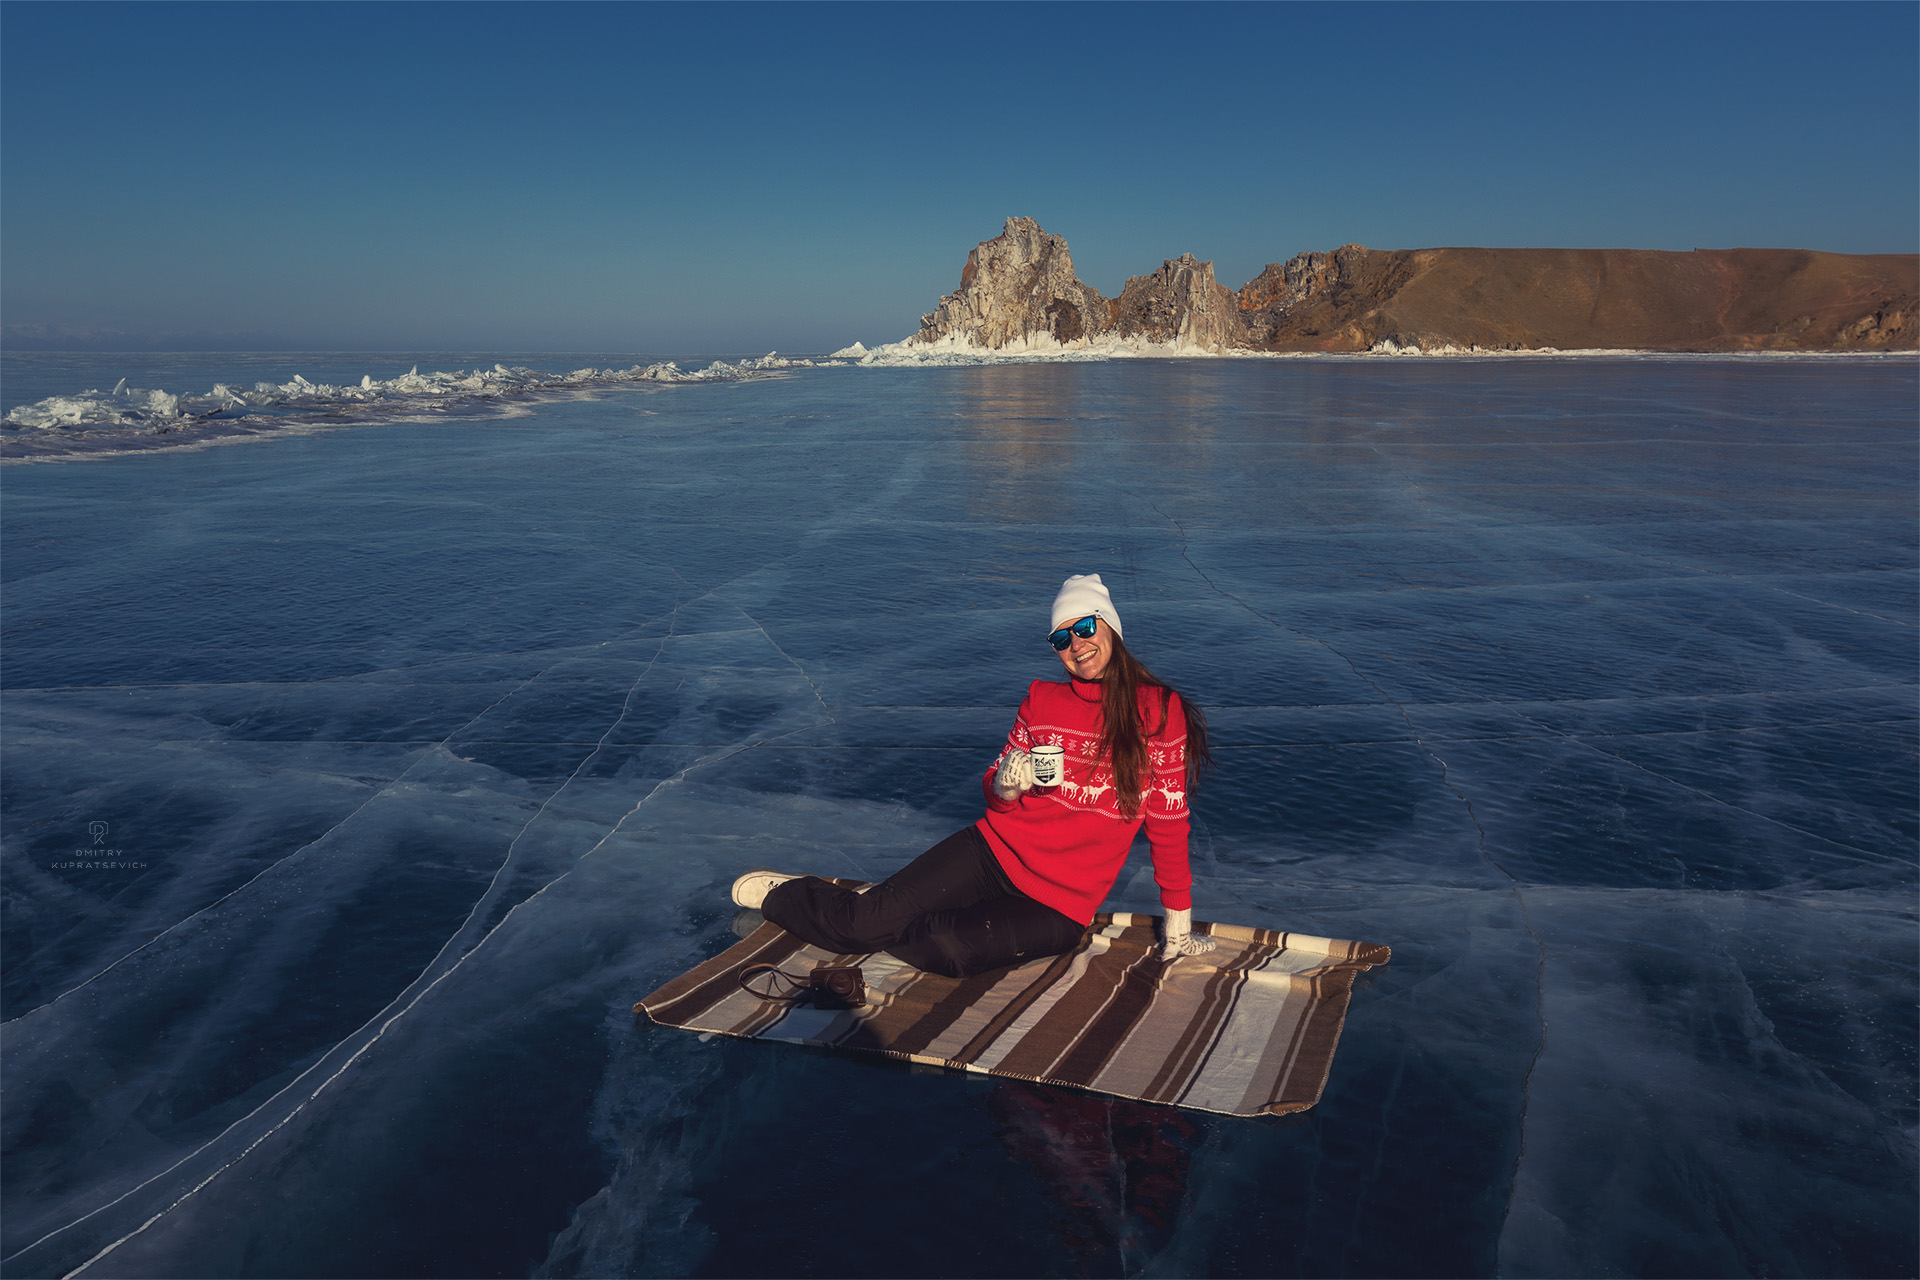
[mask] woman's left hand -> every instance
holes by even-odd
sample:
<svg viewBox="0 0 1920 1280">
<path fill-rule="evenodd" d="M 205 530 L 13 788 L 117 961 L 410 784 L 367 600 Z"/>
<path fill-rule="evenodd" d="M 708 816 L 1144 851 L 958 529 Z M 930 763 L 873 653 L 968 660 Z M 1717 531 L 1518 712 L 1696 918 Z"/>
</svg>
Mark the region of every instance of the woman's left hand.
<svg viewBox="0 0 1920 1280">
<path fill-rule="evenodd" d="M 1160 954 L 1160 959 L 1169 961 L 1179 957 L 1196 955 L 1215 950 L 1214 940 L 1204 935 L 1193 935 L 1191 931 L 1191 908 L 1185 909 L 1168 909 L 1163 923 L 1164 933 Z"/>
</svg>

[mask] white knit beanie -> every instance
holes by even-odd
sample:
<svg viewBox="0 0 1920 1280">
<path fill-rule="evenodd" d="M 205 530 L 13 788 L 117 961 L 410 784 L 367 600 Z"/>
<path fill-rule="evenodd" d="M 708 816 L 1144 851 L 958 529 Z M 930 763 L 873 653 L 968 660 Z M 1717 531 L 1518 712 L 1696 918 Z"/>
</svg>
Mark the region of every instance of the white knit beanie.
<svg viewBox="0 0 1920 1280">
<path fill-rule="evenodd" d="M 1098 615 L 1124 640 L 1123 628 L 1109 593 L 1098 574 L 1070 576 L 1063 584 L 1052 605 L 1050 631 L 1089 615 Z"/>
</svg>

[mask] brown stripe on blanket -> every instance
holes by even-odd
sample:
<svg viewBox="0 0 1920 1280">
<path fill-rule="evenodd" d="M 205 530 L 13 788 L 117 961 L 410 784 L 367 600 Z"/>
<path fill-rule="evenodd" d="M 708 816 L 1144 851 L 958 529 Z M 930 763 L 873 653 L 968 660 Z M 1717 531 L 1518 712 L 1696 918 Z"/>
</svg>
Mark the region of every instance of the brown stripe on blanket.
<svg viewBox="0 0 1920 1280">
<path fill-rule="evenodd" d="M 1146 1015 L 1160 987 L 1160 976 L 1166 965 L 1149 946 L 1137 960 L 1127 966 L 1112 998 L 1098 1016 L 1076 1037 L 1071 1046 L 1049 1070 L 1048 1075 L 1075 1081 L 1091 1081 L 1137 1023 Z"/>
<path fill-rule="evenodd" d="M 900 970 L 909 977 L 897 979 L 884 991 L 870 983 L 868 996 L 880 1007 L 868 1015 L 868 1028 L 884 1042 L 884 1051 L 919 1060 L 943 1060 L 942 1037 L 951 1038 L 953 1022 L 976 1013 L 979 1004 L 992 1002 L 992 979 L 971 988 L 978 994 L 976 1003 L 971 1005 L 952 998 L 955 981 L 937 975 L 921 973 L 902 964 Z"/>
<path fill-rule="evenodd" d="M 979 1070 L 995 1070 L 1001 1048 L 1018 1044 L 1025 1034 L 1025 1028 L 1043 1014 L 1055 992 L 1043 985 L 1036 992 L 1034 984 L 1055 967 L 1050 958 L 1002 971 L 1002 980 L 982 1002 L 957 1019 L 925 1051 L 952 1064 Z M 982 1043 L 982 1036 L 1001 1005 L 1009 1001 L 1029 999 L 1041 1012 L 1016 1019 L 1014 1025 L 997 1037 Z M 1071 988 L 1071 976 L 1060 988 Z"/>
<path fill-rule="evenodd" d="M 1305 1014 L 1294 1023 L 1283 1047 L 1279 1043 L 1288 1020 L 1280 1019 L 1269 1042 L 1269 1051 L 1242 1099 L 1243 1106 L 1256 1098 L 1266 1099 L 1266 1109 L 1278 1114 L 1307 1109 L 1319 1102 L 1328 1072 L 1313 1065 L 1331 1058 L 1343 1026 L 1356 969 L 1326 964 L 1296 976 L 1295 983 L 1304 996 Z M 1363 945 L 1348 947 L 1346 955 L 1353 958 Z"/>
<path fill-rule="evenodd" d="M 1243 999 L 1264 989 L 1250 985 L 1251 977 L 1281 953 L 1274 946 L 1238 940 L 1232 930 L 1218 941 L 1216 952 L 1176 960 L 1167 966 L 1161 979 L 1164 990 L 1129 1042 L 1116 1047 L 1111 1063 L 1092 1083 L 1095 1088 L 1156 1100 L 1173 1100 L 1181 1097 L 1189 1082 L 1207 1068 L 1213 1049 L 1227 1038 Z"/>
<path fill-rule="evenodd" d="M 1103 963 L 1091 963 L 1026 1034 L 1000 1056 L 995 1070 L 1032 1079 L 1053 1078 L 1061 1074 L 1054 1068 L 1112 1003 L 1132 967 L 1145 959 L 1145 954 L 1116 950 L 1109 938 Z M 1094 947 L 1094 936 L 1083 937 L 1083 945 L 1090 953 Z M 1098 917 L 1093 925 L 1098 931 Z"/>
<path fill-rule="evenodd" d="M 1143 1096 L 1158 1098 L 1175 1098 L 1180 1096 L 1188 1082 L 1199 1074 L 1218 1038 L 1220 1028 L 1231 1015 L 1245 986 L 1247 972 L 1262 966 L 1280 952 L 1276 944 L 1253 944 L 1217 971 L 1207 985 L 1200 1005 L 1185 1034 L 1145 1086 Z"/>
<path fill-rule="evenodd" d="M 1312 1082 L 1311 1096 L 1302 1097 L 1288 1091 L 1294 1083 L 1295 1067 L 1320 1039 L 1313 1034 L 1313 1024 L 1317 1021 L 1327 1027 L 1327 1012 L 1318 1002 L 1307 1004 L 1303 1015 L 1296 1020 L 1284 1018 L 1277 1021 L 1258 1069 L 1251 1078 L 1241 1100 L 1242 1106 L 1261 1098 L 1266 1109 L 1278 1114 L 1304 1109 L 1318 1102 L 1325 1076 Z M 1331 1014 L 1331 1029 L 1336 1038 L 1344 1017 L 1344 1007 Z M 1313 995 L 1320 995 L 1317 985 L 1310 981 L 1306 984 Z"/>
<path fill-rule="evenodd" d="M 959 980 L 947 980 L 951 985 L 931 1006 L 893 1039 L 890 1048 L 902 1053 L 921 1055 L 985 996 L 1005 980 L 1008 971 L 1001 969 Z"/>
<path fill-rule="evenodd" d="M 1257 968 L 1250 968 L 1248 984 L 1259 991 L 1257 998 L 1266 1020 L 1244 1019 L 1233 1024 L 1209 1046 L 1207 1060 L 1175 1097 L 1184 1104 L 1241 1113 L 1248 1106 L 1246 1099 L 1258 1096 L 1264 1100 L 1258 1108 L 1279 1113 L 1301 1109 L 1300 1101 L 1284 1093 L 1291 1066 L 1300 1053 L 1299 1038 L 1321 1010 L 1317 1000 L 1322 993 L 1314 975 L 1326 972 L 1339 956 L 1352 952 L 1350 944 L 1302 935 L 1272 935 L 1281 947 Z M 1325 1066 L 1320 1066 L 1319 1077 L 1324 1080 Z"/>
<path fill-rule="evenodd" d="M 899 1033 L 918 1015 L 910 1008 L 904 1009 L 895 1004 L 868 1005 L 852 1016 L 842 1031 L 828 1042 L 835 1048 L 871 1050 L 909 1058 L 921 1056 L 903 1052 L 896 1047 Z"/>
<path fill-rule="evenodd" d="M 1258 989 L 1258 995 L 1248 995 L 1249 1002 L 1257 1005 L 1258 1015 L 1236 1019 L 1223 1030 L 1192 1077 L 1184 1083 L 1175 1098 L 1184 1104 L 1237 1112 L 1257 1081 L 1275 1078 L 1275 1056 L 1284 1057 L 1292 1043 L 1291 1030 L 1311 1013 L 1306 1001 L 1310 984 L 1299 984 L 1286 974 L 1249 974 L 1248 989 Z M 1273 1042 L 1276 1028 L 1287 1034 L 1277 1049 Z"/>
<path fill-rule="evenodd" d="M 742 994 L 734 1002 L 745 1011 L 733 1020 L 733 1034 L 746 1038 L 794 1039 L 794 1037 L 783 1037 L 776 1034 L 780 1024 L 789 1016 L 795 1006 L 791 1001 L 763 1000 Z"/>
<path fill-rule="evenodd" d="M 1074 949 L 1051 958 L 1023 989 L 990 1017 L 977 1033 L 953 1055 L 951 1060 L 961 1065 L 972 1064 L 1002 1036 L 1058 982 L 1072 972 L 1077 958 L 1085 954 L 1089 945 L 1089 938 L 1085 934 Z"/>
<path fill-rule="evenodd" d="M 1113 930 L 1094 928 L 1083 934 L 1080 946 L 1049 963 L 1037 962 L 1022 972 L 1037 972 L 1041 975 L 1022 992 L 1024 1009 L 992 1042 L 971 1046 L 970 1068 L 1000 1074 L 1017 1074 L 1024 1078 L 1040 1078 L 1029 1072 L 1023 1073 L 1007 1069 L 1004 1060 L 1036 1033 L 1061 1001 L 1070 998 L 1089 972 L 1121 963 L 1112 956 Z"/>
</svg>

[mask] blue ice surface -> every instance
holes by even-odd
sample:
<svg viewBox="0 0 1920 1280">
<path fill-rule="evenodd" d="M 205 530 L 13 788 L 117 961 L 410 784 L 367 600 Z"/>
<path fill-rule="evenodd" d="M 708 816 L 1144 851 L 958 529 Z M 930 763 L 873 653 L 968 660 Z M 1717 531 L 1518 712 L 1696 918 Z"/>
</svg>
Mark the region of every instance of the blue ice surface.
<svg viewBox="0 0 1920 1280">
<path fill-rule="evenodd" d="M 847 1275 L 1907 1275 L 1916 1267 L 1916 367 L 1906 360 L 1390 359 L 811 369 L 717 385 L 615 388 L 506 419 L 397 422 L 206 449 L 4 469 L 4 1274 L 115 1276 Z M 978 782 L 1028 681 L 1053 672 L 1044 611 L 1063 576 L 1095 570 L 1111 585 L 1135 652 L 1210 712 L 1220 769 L 1196 795 L 1197 916 L 1390 944 L 1393 963 L 1361 979 L 1321 1105 L 1285 1121 L 1235 1119 L 658 1028 L 630 1013 L 638 996 L 729 943 L 730 879 L 755 865 L 877 878 L 980 813 Z M 1141 848 L 1108 905 L 1158 910 Z M 200 357 L 180 385 L 211 386 L 221 357 Z"/>
</svg>

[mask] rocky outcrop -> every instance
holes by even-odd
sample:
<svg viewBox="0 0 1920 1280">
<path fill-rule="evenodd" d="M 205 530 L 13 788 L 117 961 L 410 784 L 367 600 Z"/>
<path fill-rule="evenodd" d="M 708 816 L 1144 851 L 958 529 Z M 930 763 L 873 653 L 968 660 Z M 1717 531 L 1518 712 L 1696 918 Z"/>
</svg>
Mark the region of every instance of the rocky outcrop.
<svg viewBox="0 0 1920 1280">
<path fill-rule="evenodd" d="M 1915 317 L 1911 300 L 1890 301 L 1870 313 L 1838 329 L 1838 345 L 1867 348 L 1879 347 L 1892 349 L 1916 346 Z"/>
<path fill-rule="evenodd" d="M 1237 293 L 1215 281 L 1212 264 L 1183 254 L 1149 275 L 1132 277 L 1112 302 L 1076 278 L 1064 238 L 1044 232 L 1031 218 L 1009 218 L 1001 235 L 976 247 L 962 272 L 961 287 L 924 318 L 915 342 L 957 341 L 994 349 L 1141 339 L 1190 349 L 1355 352 L 1387 346 L 1425 349 L 1621 349 L 1683 351 L 1774 350 L 1910 350 L 1920 346 L 1920 255 L 1837 255 L 1805 250 L 1738 249 L 1689 251 L 1448 248 L 1376 251 L 1354 244 L 1269 265 Z"/>
<path fill-rule="evenodd" d="M 1009 217 L 1001 234 L 970 251 L 958 288 L 922 319 L 916 343 L 952 341 L 993 349 L 1024 349 L 1039 345 L 1078 346 L 1116 337 L 1218 350 L 1244 345 L 1245 337 L 1233 291 L 1215 281 L 1212 262 L 1199 262 L 1190 255 L 1167 261 L 1154 274 L 1129 278 L 1119 299 L 1109 300 L 1077 279 L 1065 239 L 1042 230 L 1032 218 Z"/>
<path fill-rule="evenodd" d="M 1114 330 L 1122 338 L 1140 337 L 1153 342 L 1218 350 L 1246 346 L 1246 334 L 1234 292 L 1215 281 L 1212 262 L 1200 262 L 1188 253 L 1168 261 L 1152 275 L 1131 277 L 1113 306 Z"/>
<path fill-rule="evenodd" d="M 1270 350 L 1367 350 L 1383 337 L 1382 326 L 1368 323 L 1376 300 L 1396 295 L 1420 270 L 1417 253 L 1401 252 L 1378 253 L 1352 243 L 1329 253 L 1303 253 L 1283 264 L 1270 264 L 1235 295 L 1250 348 Z"/>
<path fill-rule="evenodd" d="M 1032 218 L 1009 217 L 1001 235 L 977 245 L 968 255 L 958 290 L 942 298 L 933 312 L 924 316 L 914 341 L 928 343 L 949 339 L 992 349 L 1032 346 L 1036 339 L 1066 345 L 1082 344 L 1110 328 L 1109 304 L 1097 291 L 1077 281 L 1065 238 L 1044 232 Z"/>
</svg>

